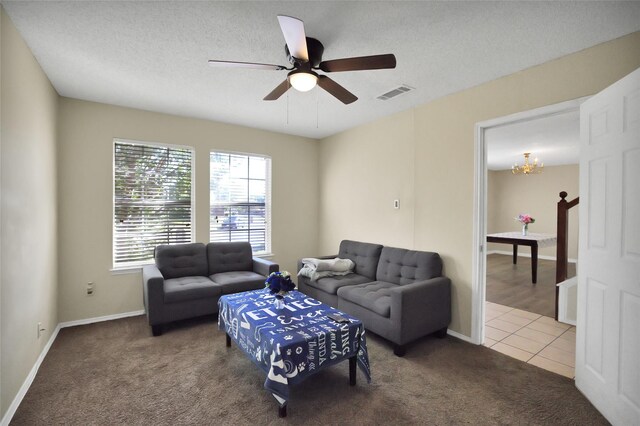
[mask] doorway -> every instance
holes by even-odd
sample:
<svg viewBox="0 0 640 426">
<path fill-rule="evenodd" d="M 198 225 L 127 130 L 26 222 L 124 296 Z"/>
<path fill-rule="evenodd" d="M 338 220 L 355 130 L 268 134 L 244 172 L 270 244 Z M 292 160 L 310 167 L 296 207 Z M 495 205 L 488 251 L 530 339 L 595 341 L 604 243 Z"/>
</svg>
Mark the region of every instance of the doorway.
<svg viewBox="0 0 640 426">
<path fill-rule="evenodd" d="M 560 190 L 570 190 L 569 198 L 577 197 L 577 173 L 579 129 L 579 105 L 588 98 L 581 98 L 476 124 L 476 172 L 474 238 L 478 250 L 474 250 L 473 322 L 472 338 L 475 343 L 486 345 L 516 358 L 536 364 L 549 364 L 552 371 L 573 377 L 573 354 L 560 353 L 565 364 L 543 358 L 540 353 L 551 358 L 556 349 L 547 347 L 552 344 L 567 349 L 567 344 L 575 345 L 575 328 L 555 321 L 555 246 L 537 248 L 537 266 L 534 273 L 534 249 L 517 245 L 517 255 L 511 244 L 486 244 L 487 234 L 520 233 L 521 225 L 514 219 L 520 214 L 530 213 L 537 221 L 527 226 L 530 232 L 556 236 L 556 207 Z M 523 166 L 525 152 L 531 152 L 531 163 L 536 155 L 544 165 L 541 176 L 513 175 L 511 168 L 515 162 Z M 550 140 L 549 132 L 555 127 L 561 134 L 571 122 L 575 122 L 574 132 L 577 137 L 574 147 L 563 146 L 562 142 Z M 575 187 L 556 190 L 549 182 L 566 173 L 574 175 Z M 572 230 L 570 257 L 577 258 L 577 230 Z M 569 342 L 557 340 L 562 336 Z M 577 226 L 577 219 L 572 226 Z"/>
<path fill-rule="evenodd" d="M 556 289 L 557 207 L 560 192 L 567 192 L 570 199 L 577 197 L 579 190 L 580 117 L 577 108 L 551 115 L 485 129 L 485 142 L 487 153 L 487 237 L 489 242 L 486 249 L 487 261 L 486 300 L 539 315 L 555 318 Z M 575 276 L 578 246 L 578 208 L 568 211 L 568 278 Z M 512 239 L 521 239 L 523 244 L 506 244 Z M 518 221 L 518 217 L 525 222 L 534 221 L 525 225 Z M 536 243 L 534 248 L 526 245 Z"/>
</svg>

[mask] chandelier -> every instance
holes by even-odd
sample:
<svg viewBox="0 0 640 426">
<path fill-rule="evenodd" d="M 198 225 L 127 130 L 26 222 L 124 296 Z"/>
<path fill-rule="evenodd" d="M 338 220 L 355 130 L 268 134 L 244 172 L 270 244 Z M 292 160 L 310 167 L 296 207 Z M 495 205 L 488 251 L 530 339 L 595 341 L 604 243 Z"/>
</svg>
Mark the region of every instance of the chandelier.
<svg viewBox="0 0 640 426">
<path fill-rule="evenodd" d="M 541 173 L 544 166 L 541 162 L 538 166 L 538 158 L 535 158 L 531 164 L 529 160 L 530 153 L 524 153 L 524 164 L 520 167 L 516 162 L 512 168 L 512 174 L 526 174 L 524 175 L 532 174 L 536 174 Z"/>
</svg>

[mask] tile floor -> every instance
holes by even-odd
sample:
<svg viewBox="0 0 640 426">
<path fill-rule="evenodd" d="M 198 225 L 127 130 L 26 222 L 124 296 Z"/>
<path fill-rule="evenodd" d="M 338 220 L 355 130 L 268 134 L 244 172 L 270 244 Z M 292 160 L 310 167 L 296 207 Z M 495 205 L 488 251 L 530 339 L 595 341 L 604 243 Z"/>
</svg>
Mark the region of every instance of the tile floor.
<svg viewBox="0 0 640 426">
<path fill-rule="evenodd" d="M 575 327 L 556 321 L 552 318 L 489 302 L 486 302 L 485 317 L 485 346 L 517 359 L 570 378 L 574 378 L 575 356 Z"/>
</svg>

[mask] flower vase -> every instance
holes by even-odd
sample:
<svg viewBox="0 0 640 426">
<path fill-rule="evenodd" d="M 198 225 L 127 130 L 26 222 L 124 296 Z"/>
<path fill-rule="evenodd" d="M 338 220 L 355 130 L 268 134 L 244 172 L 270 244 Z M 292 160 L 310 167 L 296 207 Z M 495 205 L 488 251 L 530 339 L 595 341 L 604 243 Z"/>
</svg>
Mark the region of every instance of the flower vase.
<svg viewBox="0 0 640 426">
<path fill-rule="evenodd" d="M 528 224 L 523 224 L 522 229 L 522 236 L 527 236 L 528 230 Z"/>
<path fill-rule="evenodd" d="M 276 309 L 280 310 L 284 308 L 285 304 L 285 301 L 283 296 L 279 294 L 278 293 L 275 297 L 274 305 Z"/>
</svg>

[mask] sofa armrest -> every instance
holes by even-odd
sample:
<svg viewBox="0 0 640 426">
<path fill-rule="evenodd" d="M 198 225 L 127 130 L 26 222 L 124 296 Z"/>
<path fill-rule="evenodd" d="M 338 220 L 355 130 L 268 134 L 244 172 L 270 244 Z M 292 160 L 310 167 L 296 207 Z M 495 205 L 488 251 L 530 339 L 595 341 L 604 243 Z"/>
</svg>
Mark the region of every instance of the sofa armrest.
<svg viewBox="0 0 640 426">
<path fill-rule="evenodd" d="M 336 255 L 328 255 L 316 257 L 313 258 L 320 259 L 334 259 L 338 257 L 338 254 L 334 254 Z M 297 263 L 297 269 L 296 274 L 301 270 L 303 266 L 302 263 L 302 259 L 299 259 Z M 304 257 L 307 258 L 309 257 Z"/>
<path fill-rule="evenodd" d="M 254 257 L 253 260 L 253 270 L 254 272 L 267 277 L 273 272 L 279 271 L 279 264 L 270 261 L 265 259 Z"/>
<path fill-rule="evenodd" d="M 148 319 L 150 325 L 156 325 L 162 323 L 162 307 L 164 303 L 164 280 L 163 276 L 156 265 L 145 265 L 142 270 L 143 282 L 143 288 L 144 304 Z"/>
<path fill-rule="evenodd" d="M 448 326 L 451 320 L 451 280 L 443 276 L 431 279 L 398 286 L 391 291 L 391 320 L 399 327 L 401 344 L 407 343 L 412 340 Z"/>
</svg>

